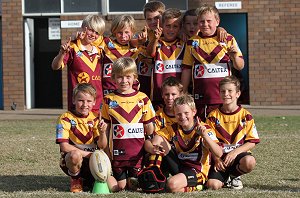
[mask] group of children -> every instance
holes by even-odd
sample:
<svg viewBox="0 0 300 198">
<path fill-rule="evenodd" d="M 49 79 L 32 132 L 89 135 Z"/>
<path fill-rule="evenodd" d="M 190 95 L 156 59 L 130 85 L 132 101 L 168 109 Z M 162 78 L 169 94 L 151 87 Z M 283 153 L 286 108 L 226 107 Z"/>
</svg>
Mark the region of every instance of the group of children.
<svg viewBox="0 0 300 198">
<path fill-rule="evenodd" d="M 136 190 L 137 175 L 145 166 L 157 166 L 168 173 L 167 190 L 171 192 L 187 192 L 197 190 L 197 186 L 205 184 L 209 189 L 218 189 L 224 186 L 230 177 L 232 182 L 241 175 L 250 172 L 255 166 L 255 159 L 249 152 L 259 140 L 253 119 L 250 113 L 238 105 L 237 101 L 241 93 L 239 81 L 231 73 L 231 67 L 241 70 L 244 65 L 242 55 L 234 38 L 221 28 L 217 28 L 220 21 L 217 8 L 205 5 L 198 9 L 187 11 L 181 21 L 181 12 L 177 9 L 172 8 L 165 10 L 165 6 L 159 1 L 152 1 L 145 4 L 144 13 L 147 26 L 135 36 L 135 19 L 129 15 L 120 15 L 112 21 L 111 29 L 112 37 L 103 37 L 105 23 L 99 15 L 89 15 L 83 20 L 82 31 L 76 40 L 70 40 L 62 45 L 59 53 L 52 62 L 52 68 L 56 70 L 66 66 L 68 70 L 68 111 L 60 116 L 56 128 L 56 141 L 60 146 L 61 158 L 60 165 L 63 171 L 71 177 L 71 192 L 83 192 L 83 183 L 87 186 L 92 185 L 93 179 L 88 166 L 89 155 L 97 149 L 104 149 L 111 159 L 113 174 L 107 181 L 110 191 L 115 192 L 126 189 Z M 193 95 L 187 95 L 188 90 Z"/>
</svg>

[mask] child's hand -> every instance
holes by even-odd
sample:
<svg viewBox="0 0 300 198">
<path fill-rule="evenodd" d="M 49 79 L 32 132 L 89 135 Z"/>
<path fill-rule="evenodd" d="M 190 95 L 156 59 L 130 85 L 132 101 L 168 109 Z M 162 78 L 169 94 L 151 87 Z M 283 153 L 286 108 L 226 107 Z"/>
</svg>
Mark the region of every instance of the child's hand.
<svg viewBox="0 0 300 198">
<path fill-rule="evenodd" d="M 222 42 L 227 43 L 227 39 L 226 41 L 228 34 L 227 36 L 227 31 L 223 28 L 222 27 L 218 27 L 217 30 L 217 34 L 219 42 Z"/>
<path fill-rule="evenodd" d="M 196 118 L 196 128 L 195 126 L 196 130 L 196 133 L 202 137 L 206 134 L 207 134 L 206 129 L 206 127 L 200 123 L 202 122 L 200 121 L 198 115 Z"/>
<path fill-rule="evenodd" d="M 154 31 L 154 37 L 157 41 L 161 36 L 162 34 L 162 30 L 164 30 L 160 27 L 159 23 L 159 19 L 158 18 L 157 25 L 157 26 L 155 30 Z"/>
<path fill-rule="evenodd" d="M 141 45 L 142 45 L 146 42 L 148 34 L 148 31 L 146 26 L 144 26 L 144 29 L 143 27 L 142 31 L 138 36 L 138 44 Z"/>
<path fill-rule="evenodd" d="M 99 113 L 99 120 L 98 129 L 100 133 L 106 133 L 107 126 L 107 122 L 106 124 L 102 118 L 102 115 L 100 111 Z"/>
<path fill-rule="evenodd" d="M 234 151 L 236 150 L 234 150 L 230 152 L 225 156 L 224 163 L 226 167 L 231 166 L 234 161 L 237 155 L 238 154 Z"/>
<path fill-rule="evenodd" d="M 238 50 L 236 46 L 234 45 L 230 46 L 227 50 L 228 50 L 228 53 L 230 57 L 230 59 L 232 59 L 236 57 L 238 53 Z"/>
<path fill-rule="evenodd" d="M 226 169 L 226 167 L 222 159 L 218 158 L 219 159 L 215 159 L 215 162 L 214 169 L 216 172 L 220 171 L 224 172 Z"/>
<path fill-rule="evenodd" d="M 165 151 L 161 145 L 153 145 L 153 153 L 151 154 L 164 154 L 165 152 Z"/>
<path fill-rule="evenodd" d="M 68 41 L 64 44 L 61 45 L 59 53 L 62 54 L 66 54 L 70 51 L 70 47 L 71 37 L 69 37 Z"/>
</svg>

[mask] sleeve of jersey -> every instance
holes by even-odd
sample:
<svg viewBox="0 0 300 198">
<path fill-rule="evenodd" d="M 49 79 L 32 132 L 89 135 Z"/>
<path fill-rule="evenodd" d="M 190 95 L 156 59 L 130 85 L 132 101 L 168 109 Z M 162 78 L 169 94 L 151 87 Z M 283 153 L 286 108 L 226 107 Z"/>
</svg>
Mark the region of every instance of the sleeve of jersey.
<svg viewBox="0 0 300 198">
<path fill-rule="evenodd" d="M 188 43 L 186 43 L 183 60 L 182 63 L 182 68 L 185 69 L 191 69 L 193 65 L 193 57 L 191 52 L 192 46 L 188 45 Z"/>
<path fill-rule="evenodd" d="M 106 123 L 110 123 L 109 108 L 109 99 L 106 97 L 104 97 L 102 108 L 101 110 L 102 118 Z"/>
<path fill-rule="evenodd" d="M 144 113 L 143 120 L 143 124 L 147 124 L 153 122 L 155 122 L 155 111 L 149 98 L 147 97 L 146 97 L 143 99 L 144 103 L 144 107 L 143 111 Z"/>
<path fill-rule="evenodd" d="M 69 134 L 71 126 L 70 122 L 69 122 L 63 119 L 67 118 L 63 115 L 58 118 L 56 126 L 56 143 L 58 144 L 64 142 L 69 142 Z"/>
<path fill-rule="evenodd" d="M 237 47 L 238 51 L 238 56 L 241 58 L 243 58 L 243 55 L 241 51 L 235 38 L 233 36 L 230 42 L 229 41 L 230 46 L 233 45 L 235 45 Z"/>
<path fill-rule="evenodd" d="M 256 126 L 254 122 L 254 120 L 251 115 L 251 119 L 249 121 L 247 117 L 248 122 L 247 120 L 246 130 L 247 132 L 245 140 L 247 142 L 255 143 L 256 144 L 260 142 L 260 141 L 257 130 Z M 247 116 L 250 117 L 250 115 Z"/>
<path fill-rule="evenodd" d="M 168 141 L 171 141 L 173 134 L 172 129 L 173 128 L 168 126 L 156 132 L 156 135 L 158 135 L 164 138 Z"/>
</svg>

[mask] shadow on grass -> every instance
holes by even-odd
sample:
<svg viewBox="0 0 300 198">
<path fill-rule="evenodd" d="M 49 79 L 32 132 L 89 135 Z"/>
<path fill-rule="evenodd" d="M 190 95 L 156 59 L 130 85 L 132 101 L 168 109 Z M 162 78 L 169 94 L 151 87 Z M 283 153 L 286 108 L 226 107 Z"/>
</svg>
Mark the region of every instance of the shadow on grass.
<svg viewBox="0 0 300 198">
<path fill-rule="evenodd" d="M 49 176 L 27 175 L 17 175 L 15 176 L 0 176 L 0 191 L 8 192 L 23 191 L 30 191 L 47 190 L 51 190 L 63 192 L 68 192 L 69 190 L 69 178 L 66 176 Z"/>
</svg>

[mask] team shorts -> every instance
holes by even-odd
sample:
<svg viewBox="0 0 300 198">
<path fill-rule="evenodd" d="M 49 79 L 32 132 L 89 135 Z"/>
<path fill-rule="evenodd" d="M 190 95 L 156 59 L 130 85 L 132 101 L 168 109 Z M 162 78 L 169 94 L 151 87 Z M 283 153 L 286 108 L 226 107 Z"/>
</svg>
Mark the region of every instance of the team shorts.
<svg viewBox="0 0 300 198">
<path fill-rule="evenodd" d="M 92 175 L 89 168 L 89 158 L 83 158 L 82 164 L 79 175 L 75 177 L 79 177 L 89 180 L 94 181 L 94 177 Z M 65 158 L 67 153 L 63 153 L 61 156 L 60 163 L 60 167 L 66 175 L 71 176 L 68 171 L 68 169 L 66 165 L 66 161 Z"/>
<path fill-rule="evenodd" d="M 224 183 L 226 182 L 231 173 L 235 171 L 237 165 L 242 158 L 248 155 L 253 155 L 249 152 L 243 152 L 238 155 L 237 156 L 234 161 L 232 165 L 224 172 L 220 171 L 216 172 L 214 168 L 214 164 L 212 161 L 212 165 L 211 167 L 208 175 L 208 179 L 216 179 Z"/>
<path fill-rule="evenodd" d="M 114 160 L 112 161 L 112 165 L 113 175 L 117 181 L 123 180 L 128 178 L 131 177 L 137 177 L 138 172 L 142 169 L 142 158 L 138 160 Z"/>
</svg>

